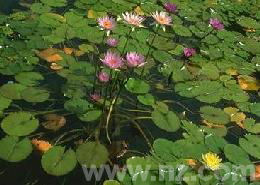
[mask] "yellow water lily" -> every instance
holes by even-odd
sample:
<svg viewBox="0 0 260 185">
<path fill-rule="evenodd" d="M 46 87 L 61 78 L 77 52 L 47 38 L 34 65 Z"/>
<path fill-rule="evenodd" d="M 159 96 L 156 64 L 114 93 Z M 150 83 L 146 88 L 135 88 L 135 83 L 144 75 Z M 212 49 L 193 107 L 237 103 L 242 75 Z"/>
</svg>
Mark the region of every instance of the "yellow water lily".
<svg viewBox="0 0 260 185">
<path fill-rule="evenodd" d="M 216 154 L 214 153 L 208 152 L 210 153 L 202 154 L 202 156 L 203 162 L 207 168 L 208 168 L 214 171 L 214 170 L 218 170 L 221 164 L 222 159 Z"/>
</svg>

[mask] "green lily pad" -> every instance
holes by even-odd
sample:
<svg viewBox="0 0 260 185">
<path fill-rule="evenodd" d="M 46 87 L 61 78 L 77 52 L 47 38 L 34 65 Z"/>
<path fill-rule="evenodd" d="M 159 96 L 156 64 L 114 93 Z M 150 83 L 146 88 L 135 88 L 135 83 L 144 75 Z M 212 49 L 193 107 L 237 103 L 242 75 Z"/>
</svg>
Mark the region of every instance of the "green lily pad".
<svg viewBox="0 0 260 185">
<path fill-rule="evenodd" d="M 105 185 L 120 185 L 120 182 L 119 182 L 115 180 L 107 180 L 102 184 Z"/>
<path fill-rule="evenodd" d="M 144 94 L 146 95 L 141 95 L 137 96 L 137 98 L 139 101 L 140 102 L 145 105 L 154 105 L 155 103 L 155 99 L 153 95 L 149 94 Z"/>
<path fill-rule="evenodd" d="M 166 112 L 168 113 L 163 113 L 159 111 L 156 110 L 152 112 L 152 118 L 155 124 L 160 128 L 169 132 L 173 132 L 177 131 L 180 127 L 180 121 L 178 117 L 174 112 L 170 111 Z"/>
<path fill-rule="evenodd" d="M 73 98 L 65 102 L 64 107 L 67 110 L 77 114 L 83 114 L 87 112 L 87 111 L 93 107 L 94 106 L 87 101 L 83 99 L 79 98 Z"/>
<path fill-rule="evenodd" d="M 239 145 L 249 154 L 254 157 L 258 159 L 260 159 L 260 138 L 258 136 L 254 135 L 246 135 L 245 138 L 240 138 L 239 141 Z"/>
<path fill-rule="evenodd" d="M 17 136 L 24 136 L 28 135 L 33 132 L 37 129 L 39 125 L 39 121 L 33 117 L 33 115 L 29 113 L 25 112 L 13 112 L 15 113 L 10 113 L 8 116 L 3 119 L 1 123 L 1 127 L 6 134 Z"/>
<path fill-rule="evenodd" d="M 203 106 L 205 107 L 201 107 L 200 110 L 202 118 L 210 122 L 211 123 L 215 124 L 219 124 L 223 125 L 229 123 L 230 121 L 230 116 L 227 114 L 222 110 L 218 108 L 216 108 L 209 106 Z"/>
<path fill-rule="evenodd" d="M 236 145 L 232 144 L 228 144 L 224 147 L 224 151 L 225 155 L 229 160 L 230 161 L 238 165 L 246 165 L 251 164 L 251 162 L 249 158 L 249 157 L 245 151 Z"/>
<path fill-rule="evenodd" d="M 79 163 L 87 167 L 97 167 L 97 168 L 103 165 L 107 162 L 108 158 L 108 152 L 105 146 L 99 143 L 93 142 L 89 142 L 79 145 L 79 146 L 76 151 L 77 161 L 78 159 Z"/>
<path fill-rule="evenodd" d="M 25 85 L 26 86 L 34 86 L 39 85 L 40 82 L 38 81 L 44 80 L 44 78 L 40 73 L 34 72 L 20 72 L 22 73 L 18 73 L 15 77 L 16 81 L 17 81 L 21 84 Z"/>
<path fill-rule="evenodd" d="M 41 160 L 41 163 L 43 168 L 48 174 L 56 176 L 61 176 L 67 174 L 73 170 L 76 166 L 77 163 L 76 156 L 75 152 L 71 149 L 65 151 L 65 147 L 58 146 L 54 146 L 45 153 L 44 154 Z"/>
<path fill-rule="evenodd" d="M 61 7 L 66 6 L 67 2 L 66 0 L 54 0 L 56 1 L 50 0 L 41 0 L 41 2 L 49 6 L 54 7 Z"/>
<path fill-rule="evenodd" d="M 26 88 L 25 86 L 20 84 L 15 84 L 15 83 L 13 84 L 6 84 L 0 87 L 0 94 L 5 97 L 10 99 L 17 100 L 21 99 L 21 92 Z"/>
<path fill-rule="evenodd" d="M 12 162 L 18 162 L 25 159 L 29 156 L 32 151 L 33 148 L 32 147 L 31 141 L 27 138 L 19 139 L 19 137 L 13 136 L 6 136 L 6 137 L 0 140 L 0 149 L 1 147 L 0 154 L 0 158 L 7 161 Z"/>
<path fill-rule="evenodd" d="M 84 114 L 79 116 L 79 118 L 80 120 L 88 122 L 97 120 L 102 114 L 102 111 L 100 110 L 91 110 Z"/>
<path fill-rule="evenodd" d="M 178 24 L 174 24 L 173 27 L 174 32 L 178 35 L 180 36 L 187 37 L 191 37 L 192 35 L 191 31 L 187 28 L 184 26 Z"/>
<path fill-rule="evenodd" d="M 143 81 L 138 79 L 130 78 L 126 84 L 125 86 L 128 91 L 132 93 L 133 93 L 141 94 L 148 93 L 150 89 L 149 83 L 148 85 L 147 83 Z"/>
<path fill-rule="evenodd" d="M 0 106 L 0 111 L 4 110 L 4 109 L 8 108 L 12 101 L 13 100 L 4 97 L 0 95 L 0 103 L 1 101 Z"/>
<path fill-rule="evenodd" d="M 34 87 L 29 87 L 25 89 L 21 92 L 21 96 L 25 101 L 30 102 L 36 103 L 40 102 L 44 102 L 44 101 L 48 100 L 48 99 L 50 95 L 48 91 L 46 90 L 41 89 Z"/>
</svg>

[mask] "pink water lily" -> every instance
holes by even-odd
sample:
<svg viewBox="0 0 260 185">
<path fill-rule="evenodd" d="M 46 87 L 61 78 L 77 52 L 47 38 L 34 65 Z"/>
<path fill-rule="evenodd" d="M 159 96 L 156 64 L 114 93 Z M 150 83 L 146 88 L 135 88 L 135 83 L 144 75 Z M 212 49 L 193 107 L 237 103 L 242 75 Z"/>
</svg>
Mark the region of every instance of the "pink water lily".
<svg viewBox="0 0 260 185">
<path fill-rule="evenodd" d="M 101 28 L 101 29 L 108 30 L 112 30 L 116 27 L 116 23 L 115 19 L 112 18 L 108 16 L 106 16 L 104 17 L 96 19 L 98 20 L 98 23 Z"/>
<path fill-rule="evenodd" d="M 221 21 L 217 19 L 213 19 L 211 18 L 209 22 L 209 23 L 213 28 L 217 30 L 220 30 L 224 29 L 224 25 Z"/>
<path fill-rule="evenodd" d="M 126 62 L 127 66 L 132 67 L 140 67 L 144 65 L 145 64 L 144 60 L 145 60 L 144 56 L 136 52 L 128 52 L 126 56 Z"/>
<path fill-rule="evenodd" d="M 113 38 L 108 38 L 106 42 L 107 44 L 108 45 L 112 47 L 116 47 L 118 45 L 119 41 L 117 39 Z"/>
<path fill-rule="evenodd" d="M 177 5 L 169 2 L 167 3 L 166 4 L 165 2 L 164 7 L 167 12 L 173 13 L 177 12 Z"/>
<path fill-rule="evenodd" d="M 163 25 L 171 25 L 172 20 L 171 16 L 170 16 L 165 12 L 161 12 L 155 11 L 157 12 L 152 13 L 152 17 L 155 19 L 158 24 Z"/>
<path fill-rule="evenodd" d="M 193 48 L 184 48 L 184 53 L 185 57 L 189 58 L 190 57 L 196 54 L 196 50 Z"/>
<path fill-rule="evenodd" d="M 104 72 L 100 72 L 98 75 L 98 77 L 99 81 L 105 83 L 109 81 L 110 79 L 110 77 L 108 73 Z"/>
<path fill-rule="evenodd" d="M 132 13 L 126 12 L 122 14 L 125 24 L 126 23 L 136 27 L 143 27 L 142 24 L 143 20 L 144 22 L 144 17 L 140 16 L 135 13 Z"/>
<path fill-rule="evenodd" d="M 90 95 L 91 100 L 96 102 L 100 100 L 101 98 L 100 94 L 96 92 L 95 92 L 91 94 Z"/>
<path fill-rule="evenodd" d="M 116 53 L 115 53 L 108 51 L 105 55 L 103 59 L 100 60 L 104 63 L 103 64 L 112 69 L 116 69 L 121 68 L 124 64 L 122 58 Z"/>
</svg>

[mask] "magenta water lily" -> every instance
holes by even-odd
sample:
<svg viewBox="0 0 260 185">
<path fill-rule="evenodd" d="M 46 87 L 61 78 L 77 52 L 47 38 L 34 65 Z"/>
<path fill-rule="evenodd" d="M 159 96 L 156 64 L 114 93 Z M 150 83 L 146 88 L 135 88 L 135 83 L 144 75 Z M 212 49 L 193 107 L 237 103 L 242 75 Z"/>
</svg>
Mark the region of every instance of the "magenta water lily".
<svg viewBox="0 0 260 185">
<path fill-rule="evenodd" d="M 209 22 L 212 27 L 217 30 L 221 30 L 224 29 L 224 25 L 220 20 L 211 18 Z"/>
<path fill-rule="evenodd" d="M 190 57 L 191 57 L 196 54 L 196 50 L 193 48 L 184 48 L 184 53 L 185 57 L 189 58 Z"/>
<path fill-rule="evenodd" d="M 176 13 L 177 11 L 177 5 L 173 3 L 168 2 L 164 4 L 164 7 L 167 12 L 172 13 Z"/>
</svg>

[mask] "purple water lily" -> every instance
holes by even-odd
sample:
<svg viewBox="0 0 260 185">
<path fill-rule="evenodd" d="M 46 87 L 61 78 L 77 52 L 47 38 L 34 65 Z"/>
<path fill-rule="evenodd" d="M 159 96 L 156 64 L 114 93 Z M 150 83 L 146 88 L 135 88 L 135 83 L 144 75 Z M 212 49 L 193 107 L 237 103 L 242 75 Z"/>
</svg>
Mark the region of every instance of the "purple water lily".
<svg viewBox="0 0 260 185">
<path fill-rule="evenodd" d="M 213 28 L 217 30 L 221 30 L 224 29 L 224 25 L 220 20 L 211 18 L 209 22 L 209 23 Z"/>
</svg>

